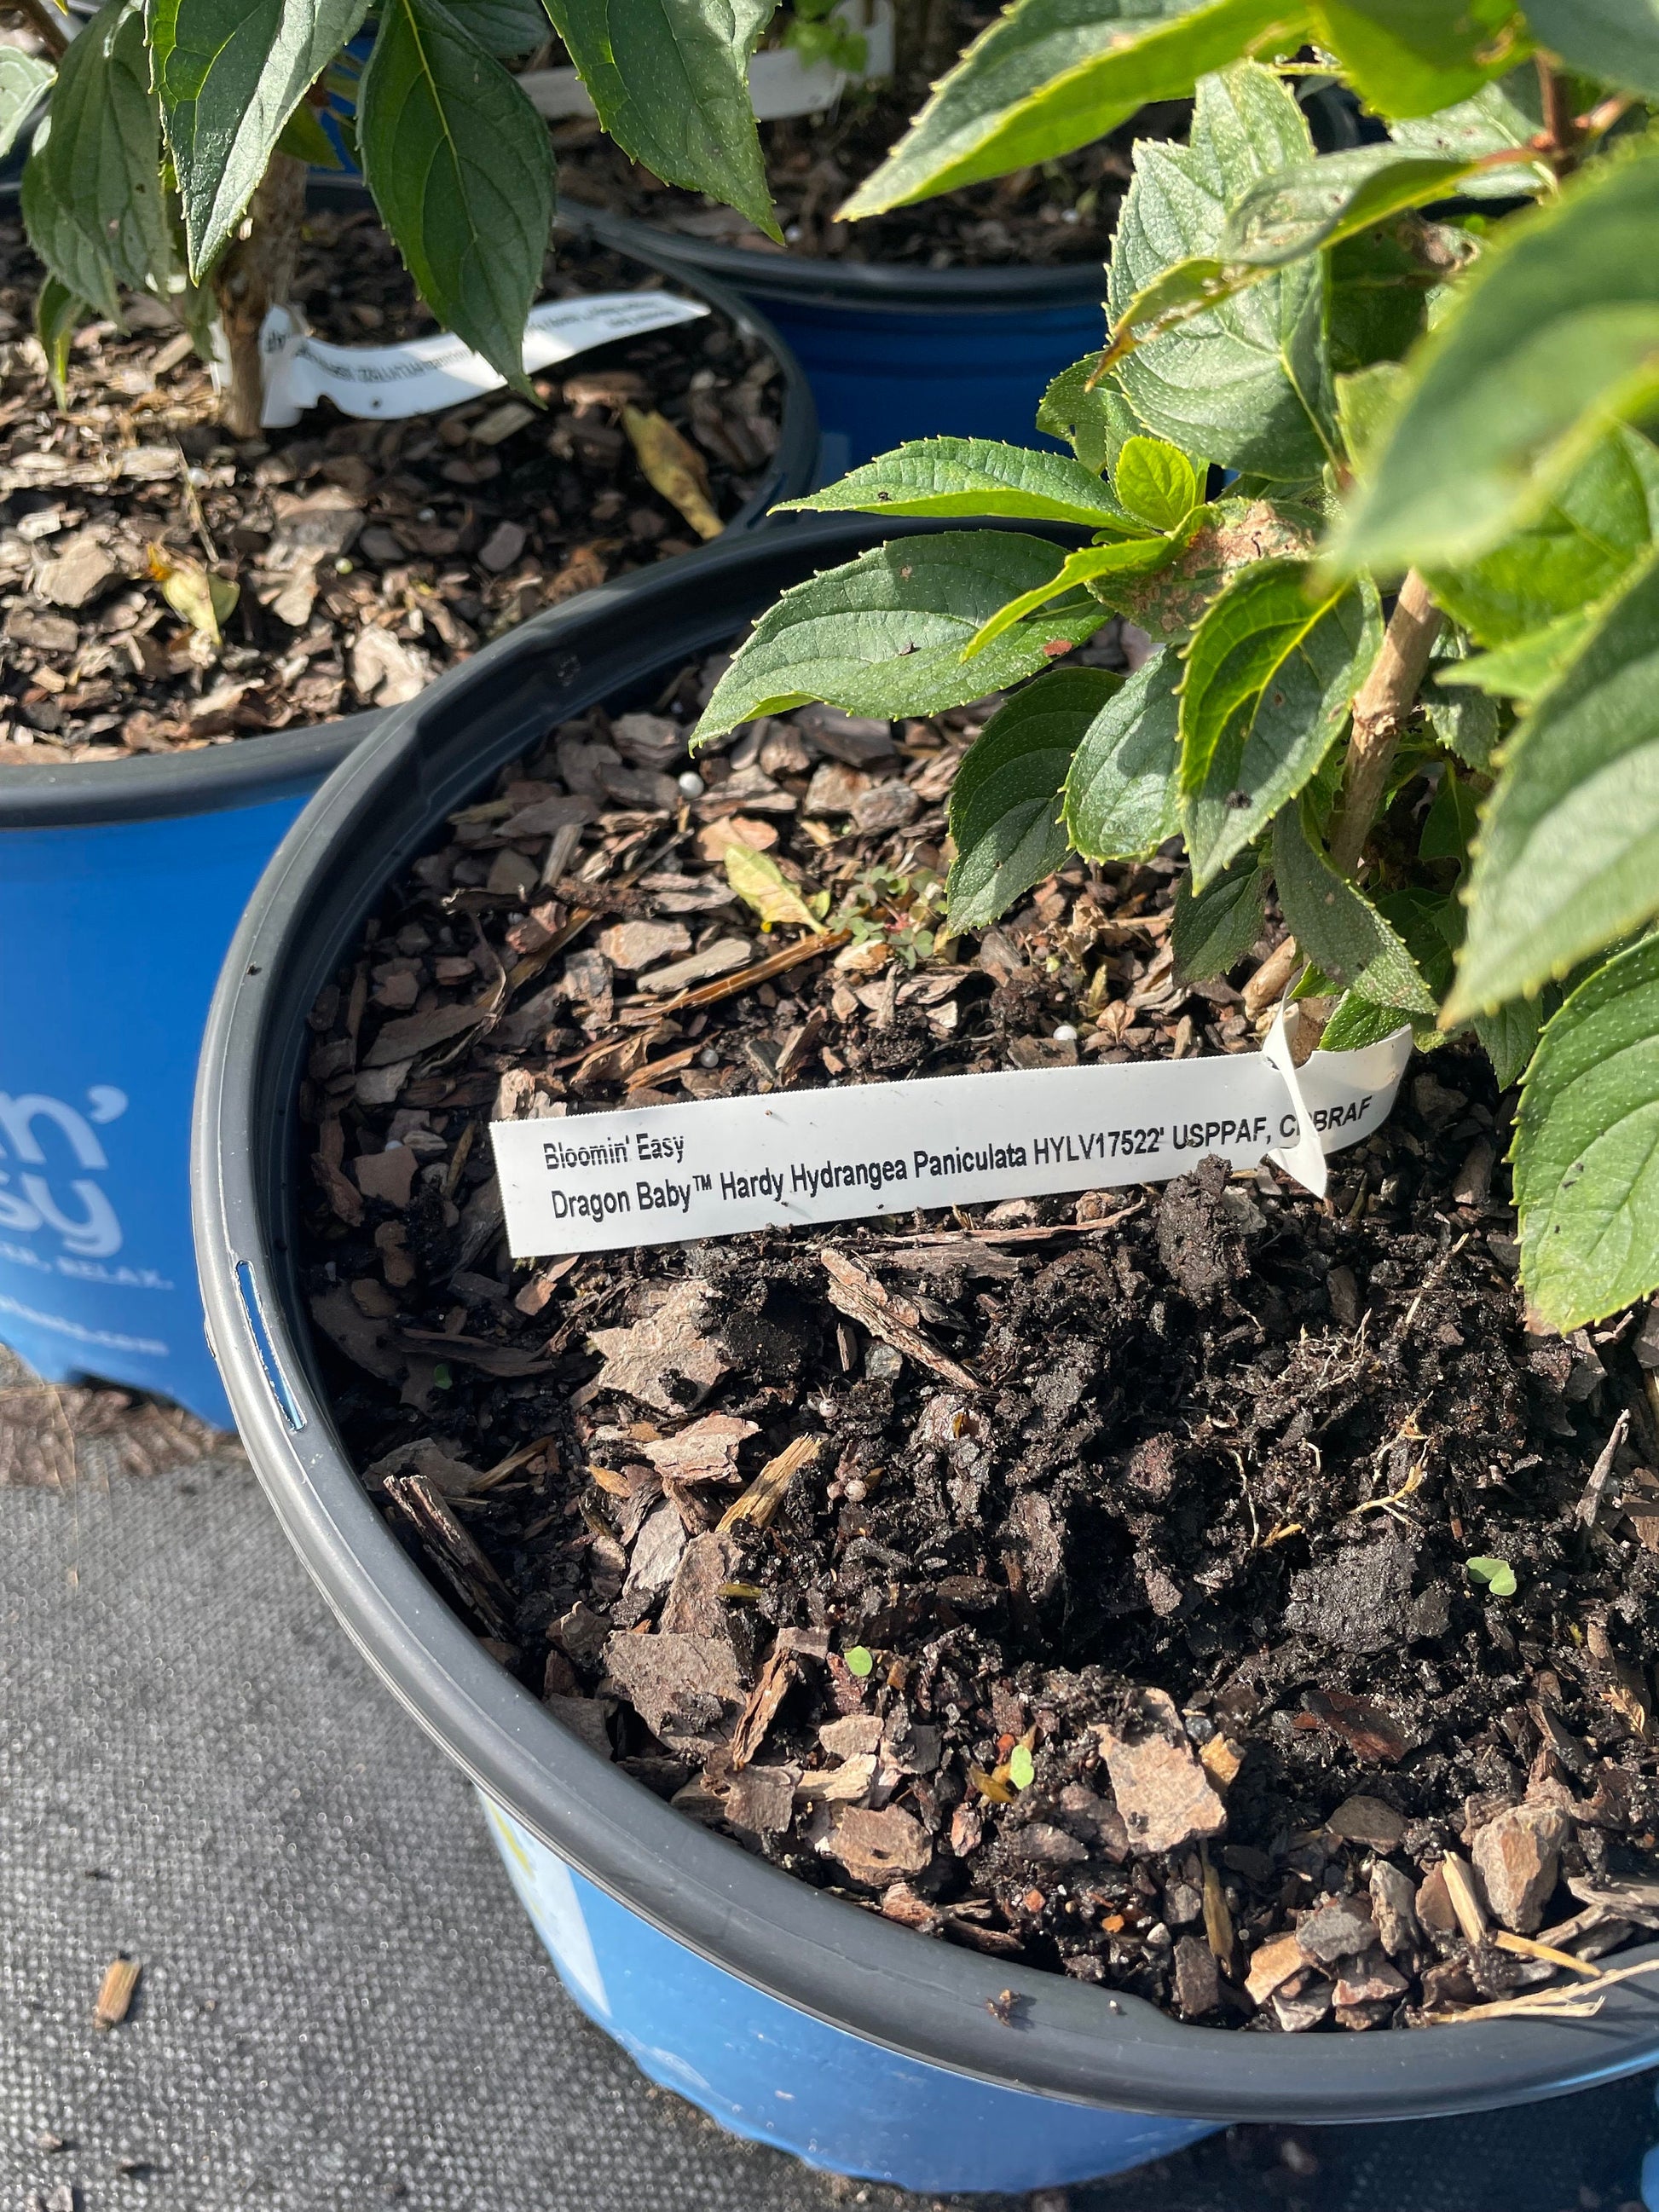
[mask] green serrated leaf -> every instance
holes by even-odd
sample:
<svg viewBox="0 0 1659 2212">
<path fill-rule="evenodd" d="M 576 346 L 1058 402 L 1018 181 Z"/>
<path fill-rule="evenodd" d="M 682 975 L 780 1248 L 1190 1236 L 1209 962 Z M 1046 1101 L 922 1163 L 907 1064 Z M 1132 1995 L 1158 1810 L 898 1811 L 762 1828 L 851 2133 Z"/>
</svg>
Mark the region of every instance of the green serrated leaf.
<svg viewBox="0 0 1659 2212">
<path fill-rule="evenodd" d="M 1310 839 L 1297 803 L 1285 807 L 1273 823 L 1273 857 L 1275 884 L 1285 918 L 1301 950 L 1330 977 L 1374 1002 L 1407 1013 L 1434 1015 L 1435 1001 L 1400 936 L 1370 902 L 1339 872 Z"/>
<path fill-rule="evenodd" d="M 1643 139 L 1568 180 L 1553 204 L 1513 218 L 1459 286 L 1460 306 L 1419 350 L 1388 443 L 1359 493 L 1333 555 L 1351 569 L 1447 569 L 1477 559 L 1540 513 L 1618 421 L 1636 416 L 1659 394 L 1659 260 L 1647 248 L 1659 219 L 1659 143 Z"/>
<path fill-rule="evenodd" d="M 1498 1089 L 1507 1089 L 1522 1076 L 1536 1048 L 1547 1012 L 1540 1001 L 1522 1000 L 1510 1002 L 1492 1013 L 1474 1016 L 1471 1025 L 1492 1063 Z"/>
<path fill-rule="evenodd" d="M 1368 105 L 1391 118 L 1426 115 L 1470 98 L 1485 84 L 1504 73 L 1528 52 L 1525 23 L 1512 0 L 1310 0 L 1317 42 L 1336 55 Z"/>
<path fill-rule="evenodd" d="M 1061 865 L 1069 851 L 1059 801 L 1074 753 L 1097 714 L 1119 690 L 1122 680 L 1110 672 L 1079 668 L 1055 670 L 1020 691 L 994 716 L 960 763 L 951 795 L 948 826 L 957 851 L 950 872 L 946 896 L 951 927 L 957 930 L 983 927 L 997 919 L 1013 902 Z"/>
<path fill-rule="evenodd" d="M 1176 538 L 1162 538 L 1118 539 L 1106 544 L 1087 547 L 1070 555 L 1051 579 L 1009 602 L 985 622 L 967 645 L 963 659 L 975 659 L 1006 632 L 1060 595 L 1085 586 L 1097 592 L 1103 605 L 1112 604 L 1107 587 L 1115 580 L 1146 577 L 1166 567 L 1181 548 Z"/>
<path fill-rule="evenodd" d="M 1380 610 L 1370 587 L 1319 591 L 1310 562 L 1282 559 L 1261 562 L 1242 572 L 1206 614 L 1189 649 L 1180 699 L 1182 817 L 1195 883 L 1200 889 L 1258 837 L 1280 808 L 1310 781 L 1345 725 L 1354 692 L 1376 657 L 1382 638 Z"/>
<path fill-rule="evenodd" d="M 1647 939 L 1607 962 L 1571 994 L 1545 1028 L 1522 1091 L 1513 1152 L 1515 1194 L 1521 1222 L 1522 1279 L 1531 1302 L 1553 1326 L 1565 1332 L 1603 1317 L 1659 1287 L 1659 939 Z"/>
<path fill-rule="evenodd" d="M 120 324 L 119 286 L 167 295 L 173 276 L 173 247 L 161 184 L 161 135 L 158 107 L 149 90 L 149 65 L 138 0 L 110 0 L 70 44 L 62 59 L 46 121 L 36 135 L 21 183 L 21 210 L 30 241 L 52 275 L 102 315 Z"/>
<path fill-rule="evenodd" d="M 447 0 L 454 14 L 490 53 L 504 61 L 528 55 L 549 40 L 553 26 L 541 0 Z"/>
<path fill-rule="evenodd" d="M 841 210 L 842 219 L 855 220 L 1064 154 L 1104 136 L 1148 102 L 1188 94 L 1200 76 L 1251 52 L 1293 49 L 1307 18 L 1300 0 L 1018 0 L 971 45 L 938 86 L 906 137 Z"/>
<path fill-rule="evenodd" d="M 1535 520 L 1474 562 L 1428 575 L 1436 600 L 1482 645 L 1494 646 L 1523 637 L 1606 595 L 1652 543 L 1652 503 L 1659 477 L 1659 453 L 1639 434 L 1621 428 L 1601 441 Z"/>
<path fill-rule="evenodd" d="M 1176 786 L 1178 660 L 1168 649 L 1151 657 L 1098 711 L 1080 742 L 1065 784 L 1065 823 L 1072 845 L 1095 861 L 1146 856 L 1178 830 Z"/>
<path fill-rule="evenodd" d="M 1036 413 L 1036 428 L 1071 444 L 1077 459 L 1085 466 L 1099 474 L 1112 468 L 1123 445 L 1143 428 L 1123 396 L 1115 374 L 1109 373 L 1097 383 L 1094 381 L 1101 358 L 1097 353 L 1060 372 L 1048 386 Z"/>
<path fill-rule="evenodd" d="M 47 276 L 36 301 L 35 331 L 46 357 L 48 374 L 57 404 L 61 410 L 68 406 L 68 371 L 70 353 L 76 331 L 82 321 L 88 319 L 93 311 L 54 276 Z"/>
<path fill-rule="evenodd" d="M 1581 652 L 1537 702 L 1506 750 L 1498 781 L 1486 808 L 1470 886 L 1468 937 L 1448 1019 L 1462 1019 L 1533 990 L 1659 913 L 1659 555 L 1654 555 L 1606 611 Z"/>
<path fill-rule="evenodd" d="M 0 47 L 0 157 L 9 152 L 19 131 L 41 95 L 54 81 L 57 72 L 55 65 L 45 58 L 24 52 L 17 47 Z"/>
<path fill-rule="evenodd" d="M 1514 165 L 1478 171 L 1463 180 L 1458 190 L 1463 198 L 1514 198 L 1535 192 L 1542 180 L 1537 156 L 1526 156 L 1528 143 L 1542 129 L 1541 101 L 1536 70 L 1525 64 L 1469 98 L 1435 112 L 1396 122 L 1389 132 L 1395 143 L 1412 150 L 1477 161 L 1511 149 L 1522 157 Z"/>
<path fill-rule="evenodd" d="M 546 0 L 550 13 L 607 131 L 625 153 L 666 181 L 726 202 L 781 243 L 767 183 L 748 82 L 747 62 L 775 9 L 775 0 Z"/>
<path fill-rule="evenodd" d="M 1177 890 L 1170 936 L 1176 977 L 1182 982 L 1199 983 L 1225 975 L 1253 947 L 1266 924 L 1265 895 L 1271 875 L 1256 852 L 1242 854 L 1200 890 L 1194 890 L 1190 878 L 1183 879 Z"/>
<path fill-rule="evenodd" d="M 1396 361 L 1381 361 L 1356 372 L 1337 377 L 1335 387 L 1338 424 L 1347 454 L 1358 476 L 1366 475 L 1372 457 L 1384 441 L 1393 413 L 1403 393 L 1404 371 Z"/>
<path fill-rule="evenodd" d="M 421 295 L 441 323 L 480 353 L 515 390 L 532 392 L 522 362 L 525 324 L 541 279 L 553 216 L 553 163 L 547 128 L 514 80 L 439 0 L 386 0 L 378 35 L 362 79 L 358 130 L 367 183 Z"/>
<path fill-rule="evenodd" d="M 355 35 L 367 14 L 367 0 L 149 0 L 148 33 L 167 139 L 178 181 L 191 277 L 199 283 L 240 225 L 285 126 L 335 52 Z"/>
<path fill-rule="evenodd" d="M 1510 697 L 1527 702 L 1541 695 L 1579 652 L 1595 624 L 1597 611 L 1593 606 L 1559 618 L 1542 630 L 1516 639 L 1504 647 L 1435 669 L 1434 689 L 1470 689 L 1498 698 Z M 1432 721 L 1437 709 L 1431 696 L 1428 707 Z M 1471 766 L 1485 766 L 1483 758 L 1468 760 Z"/>
<path fill-rule="evenodd" d="M 788 590 L 762 617 L 723 674 L 693 734 L 694 746 L 754 718 L 819 699 L 851 713 L 889 717 L 933 713 L 1006 689 L 1045 666 L 1055 653 L 1091 635 L 1107 617 L 1097 603 L 1047 612 L 1039 621 L 1021 623 L 965 665 L 960 656 L 977 629 L 1012 597 L 1050 580 L 1066 559 L 1064 549 L 1022 533 L 984 530 L 901 538 Z"/>
<path fill-rule="evenodd" d="M 1527 15 L 1536 38 L 1571 69 L 1649 99 L 1659 98 L 1659 14 L 1650 0 L 1527 0 Z"/>
<path fill-rule="evenodd" d="M 1440 156 L 1406 155 L 1389 144 L 1360 146 L 1294 166 L 1263 179 L 1231 210 L 1214 254 L 1183 259 L 1159 274 L 1133 298 L 1115 322 L 1106 357 L 1108 364 L 1266 280 L 1273 271 L 1370 230 L 1395 216 L 1445 196 L 1465 174 L 1468 164 Z"/>
<path fill-rule="evenodd" d="M 1116 366 L 1125 398 L 1147 429 L 1188 452 L 1237 469 L 1287 482 L 1317 476 L 1328 456 L 1328 376 L 1323 337 L 1324 268 L 1316 257 L 1295 264 L 1139 348 Z M 1271 71 L 1246 63 L 1201 81 L 1188 146 L 1144 141 L 1134 149 L 1134 177 L 1123 204 L 1109 273 L 1109 310 L 1114 329 L 1121 328 L 1134 299 L 1177 261 L 1218 258 L 1231 212 L 1261 179 L 1310 158 L 1313 147 L 1299 106 Z"/>
<path fill-rule="evenodd" d="M 1425 821 L 1419 844 L 1419 858 L 1425 862 L 1451 860 L 1462 866 L 1467 860 L 1478 822 L 1479 801 L 1474 787 L 1449 767 L 1443 774 Z"/>
<path fill-rule="evenodd" d="M 1164 532 L 1176 531 L 1200 503 L 1201 495 L 1197 474 L 1186 453 L 1162 441 L 1138 435 L 1127 440 L 1118 453 L 1113 485 L 1122 505 L 1143 523 Z"/>
<path fill-rule="evenodd" d="M 836 483 L 801 498 L 781 502 L 775 511 L 874 512 L 898 516 L 988 517 L 1051 520 L 1130 537 L 1146 536 L 1146 526 L 1128 514 L 1097 472 L 1069 456 L 986 440 L 942 436 L 910 442 L 856 469 Z"/>
<path fill-rule="evenodd" d="M 1381 1042 L 1395 1034 L 1402 1025 L 1402 1012 L 1397 1008 L 1381 1005 L 1351 989 L 1344 993 L 1327 1023 L 1321 1037 L 1321 1048 L 1327 1051 L 1358 1050 Z"/>
</svg>

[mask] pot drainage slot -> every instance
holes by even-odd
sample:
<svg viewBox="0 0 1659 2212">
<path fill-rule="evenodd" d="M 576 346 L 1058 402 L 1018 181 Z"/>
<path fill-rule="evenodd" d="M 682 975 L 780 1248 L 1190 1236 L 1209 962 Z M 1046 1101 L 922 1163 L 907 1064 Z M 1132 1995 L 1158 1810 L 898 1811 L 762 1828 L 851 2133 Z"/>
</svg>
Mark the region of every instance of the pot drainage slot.
<svg viewBox="0 0 1659 2212">
<path fill-rule="evenodd" d="M 305 1416 L 280 1364 L 254 1285 L 252 1264 L 239 1260 L 235 1264 L 235 1279 L 251 1336 L 270 1389 L 289 1428 L 296 1433 L 306 1425 Z"/>
</svg>

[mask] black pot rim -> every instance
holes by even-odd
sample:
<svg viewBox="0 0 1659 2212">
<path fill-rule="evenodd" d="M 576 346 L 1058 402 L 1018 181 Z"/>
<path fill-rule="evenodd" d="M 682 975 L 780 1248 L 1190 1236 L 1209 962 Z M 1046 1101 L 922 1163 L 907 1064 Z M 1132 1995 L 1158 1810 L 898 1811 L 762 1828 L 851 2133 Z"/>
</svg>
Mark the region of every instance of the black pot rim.
<svg viewBox="0 0 1659 2212">
<path fill-rule="evenodd" d="M 265 732 L 186 752 L 80 764 L 71 762 L 0 769 L 0 830 L 154 820 L 238 807 L 326 776 L 381 721 L 385 709 L 337 717 L 330 722 Z M 783 386 L 780 440 L 764 481 L 728 523 L 722 537 L 752 534 L 778 499 L 802 495 L 811 487 L 818 464 L 819 422 L 810 385 L 794 354 L 766 316 L 718 278 L 687 267 L 657 250 L 651 233 L 641 228 L 640 241 L 612 240 L 577 223 L 559 223 L 570 235 L 627 255 L 702 296 L 733 326 L 766 348 L 781 367 Z M 313 175 L 307 193 L 313 204 L 331 208 L 373 204 L 362 179 Z M 21 180 L 0 178 L 0 212 L 18 201 Z"/>
<path fill-rule="evenodd" d="M 552 721 L 726 640 L 780 586 L 890 536 L 930 527 L 833 518 L 623 579 L 532 620 L 386 718 L 307 808 L 269 866 L 228 953 L 209 1020 L 198 1089 L 192 1163 L 196 1237 L 211 1341 L 254 1467 L 283 1526 L 349 1633 L 395 1695 L 464 1771 L 536 1836 L 634 1912 L 719 1966 L 806 2013 L 906 2057 L 993 2082 L 1085 2104 L 1200 2119 L 1357 2122 L 1450 2114 L 1565 2093 L 1640 2069 L 1659 2056 L 1659 1992 L 1626 1983 L 1589 2021 L 1485 2023 L 1439 2030 L 1285 2038 L 1182 2025 L 1140 2001 L 923 1937 L 799 1881 L 678 1814 L 565 1729 L 489 1657 L 401 1549 L 370 1503 L 335 1431 L 301 1307 L 289 1222 L 296 1167 L 295 1094 L 311 1004 L 386 882 L 493 769 L 543 736 Z M 1005 1987 L 1024 1997 L 1017 2028 L 1002 2026 L 987 2002 Z"/>
<path fill-rule="evenodd" d="M 748 296 L 861 311 L 888 309 L 923 315 L 976 313 L 994 317 L 1045 309 L 1096 307 L 1104 314 L 1105 269 L 1103 261 L 1091 260 L 1040 266 L 953 267 L 939 270 L 902 263 L 837 261 L 702 241 L 661 225 L 620 215 L 567 195 L 561 198 L 562 218 L 618 250 L 651 252 L 682 268 L 737 288 Z"/>
</svg>

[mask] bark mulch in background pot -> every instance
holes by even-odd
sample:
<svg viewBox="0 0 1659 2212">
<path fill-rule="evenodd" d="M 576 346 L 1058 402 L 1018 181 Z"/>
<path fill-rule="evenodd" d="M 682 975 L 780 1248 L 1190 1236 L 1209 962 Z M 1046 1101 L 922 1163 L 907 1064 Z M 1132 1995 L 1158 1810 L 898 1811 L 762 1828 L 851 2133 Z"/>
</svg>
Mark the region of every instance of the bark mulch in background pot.
<svg viewBox="0 0 1659 2212">
<path fill-rule="evenodd" d="M 0 764 L 15 766 L 188 748 L 396 703 L 526 616 L 621 572 L 694 550 L 700 532 L 647 478 L 624 426 L 624 409 L 665 416 L 684 440 L 714 514 L 729 526 L 752 524 L 775 499 L 805 489 L 817 454 L 810 396 L 771 331 L 719 286 L 668 274 L 652 248 L 624 253 L 562 235 L 549 257 L 544 297 L 662 287 L 714 300 L 709 317 L 599 347 L 535 379 L 543 410 L 501 391 L 427 417 L 358 422 L 323 402 L 295 425 L 234 443 L 219 426 L 210 377 L 164 308 L 135 300 L 130 334 L 94 325 L 70 353 L 69 409 L 58 410 L 29 324 L 39 273 L 13 207 L 0 212 L 0 599 L 7 675 L 0 702 Z M 293 294 L 319 337 L 339 344 L 382 344 L 435 331 L 362 189 L 315 186 Z M 173 611 L 152 572 L 150 546 L 236 582 L 240 594 L 218 643 Z"/>
<path fill-rule="evenodd" d="M 696 535 L 644 479 L 617 416 L 624 399 L 660 409 L 705 454 L 714 504 L 735 529 L 757 522 L 771 499 L 807 488 L 817 444 L 810 394 L 764 325 L 716 286 L 708 319 L 607 347 L 571 363 L 541 414 L 500 393 L 429 420 L 348 422 L 326 405 L 240 449 L 222 443 L 206 374 L 175 331 L 96 329 L 73 357 L 70 413 L 58 413 L 27 328 L 35 275 L 9 211 L 0 216 L 9 281 L 0 295 L 0 622 L 4 637 L 0 710 L 0 936 L 10 951 L 0 991 L 0 1092 L 39 1109 L 0 1136 L 0 1337 L 55 1380 L 89 1374 L 163 1392 L 221 1423 L 228 1411 L 204 1344 L 188 1224 L 186 1133 L 201 1026 L 225 945 L 260 870 L 310 793 L 374 722 L 356 708 L 399 699 L 530 609 L 691 546 Z M 325 336 L 391 338 L 416 326 L 410 291 L 363 192 L 322 186 L 300 276 L 302 304 Z M 221 650 L 173 613 L 148 571 L 149 544 L 216 568 L 241 587 Z M 550 284 L 615 289 L 659 281 L 653 266 L 562 242 Z"/>
<path fill-rule="evenodd" d="M 566 786 L 606 769 L 592 706 L 665 714 L 702 680 L 695 665 L 781 582 L 884 533 L 836 528 L 717 557 L 694 611 L 665 578 L 507 641 L 456 690 L 467 747 L 445 731 L 447 689 L 398 719 L 313 816 L 307 860 L 250 915 L 216 1010 L 198 1133 L 199 1235 L 240 1424 L 292 1536 L 388 1676 L 489 1790 L 545 1842 L 679 1937 L 787 2000 L 917 2055 L 1018 2085 L 1151 2110 L 1380 2118 L 1522 2097 L 1651 2057 L 1653 2003 L 1626 1983 L 1586 2022 L 1480 2014 L 1549 1965 L 1525 1943 L 1625 1944 L 1652 1923 L 1652 1769 L 1638 1680 L 1653 1599 L 1644 1475 L 1616 1454 L 1586 1522 L 1575 1516 L 1628 1382 L 1629 1343 L 1529 1346 L 1513 1299 L 1508 1215 L 1488 1193 L 1498 1112 L 1462 1058 L 1427 1067 L 1376 1146 L 1338 1164 L 1340 1208 L 1224 1176 L 999 1222 L 933 1221 L 618 1256 L 526 1274 L 504 1268 L 481 1143 L 491 1112 L 659 1091 L 678 1072 L 773 1083 L 808 1050 L 875 1075 L 1068 1054 L 1072 1025 L 1112 1053 L 1250 1042 L 1230 994 L 1182 1005 L 1162 962 L 1158 869 L 1097 887 L 1059 882 L 957 975 L 896 966 L 870 981 L 810 958 L 715 1005 L 629 1007 L 636 955 L 720 890 L 692 859 L 722 822 L 780 827 L 782 858 L 829 869 L 805 821 L 849 818 L 805 791 L 856 732 L 817 720 L 817 763 L 758 753 L 684 823 L 597 804 L 586 908 L 536 918 L 523 891 L 489 890 L 489 837 L 531 805 L 580 812 L 585 796 L 479 789 L 482 774 L 549 784 L 564 724 Z M 866 787 L 909 820 L 879 835 L 926 845 L 956 733 L 910 732 L 909 770 Z M 1383 2069 L 1355 2033 L 1196 2035 L 1139 2002 L 1139 1991 L 1218 2025 L 1370 2027 L 1422 2010 L 1474 2014 L 1452 2030 L 1390 2037 Z M 312 1297 L 357 1356 L 324 1367 L 393 1536 L 354 1485 L 301 1317 Z M 418 754 L 433 796 L 379 827 L 374 873 L 329 875 Z M 1483 1602 L 1462 1561 L 1504 1546 L 1520 1581 L 1514 1603 Z M 466 1609 L 441 1623 L 416 1597 L 411 1553 Z M 437 960 L 470 963 L 464 1010 L 443 1016 Z M 630 611 L 661 649 L 648 679 L 626 657 Z M 370 1012 L 370 992 L 413 975 L 416 1006 Z M 371 908 L 385 939 L 361 975 L 351 949 Z M 823 1437 L 782 1485 L 780 1445 Z M 735 1813 L 750 1856 L 711 1830 Z M 537 1688 L 568 1723 L 532 1724 Z M 293 1250 L 291 1205 L 319 1224 Z M 295 1121 L 298 1082 L 323 1139 Z"/>
</svg>

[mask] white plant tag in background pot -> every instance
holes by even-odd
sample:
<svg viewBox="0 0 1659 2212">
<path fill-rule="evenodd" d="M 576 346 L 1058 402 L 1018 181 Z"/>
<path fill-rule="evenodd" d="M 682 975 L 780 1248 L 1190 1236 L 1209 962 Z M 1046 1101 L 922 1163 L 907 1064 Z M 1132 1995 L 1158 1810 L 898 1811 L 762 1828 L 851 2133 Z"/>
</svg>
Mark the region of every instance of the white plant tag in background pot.
<svg viewBox="0 0 1659 2212">
<path fill-rule="evenodd" d="M 1191 1170 L 1205 1155 L 1218 1154 L 1240 1169 L 1268 1158 L 1318 1195 L 1325 1189 L 1324 1154 L 1362 1140 L 1386 1120 L 1413 1047 L 1409 1027 L 1362 1050 L 1315 1054 L 1293 1067 L 1281 1012 L 1261 1054 L 911 1079 L 491 1124 L 510 1252 L 517 1258 L 623 1248 L 935 1207 L 1165 1181 Z"/>
<path fill-rule="evenodd" d="M 501 387 L 506 381 L 490 364 L 453 334 L 441 332 L 391 345 L 364 347 L 335 345 L 312 336 L 297 308 L 277 306 L 267 315 L 260 334 L 264 381 L 262 422 L 267 428 L 291 427 L 325 395 L 349 416 L 394 420 L 437 411 Z M 527 374 L 617 339 L 701 319 L 710 312 L 708 306 L 663 290 L 596 294 L 540 302 L 526 321 L 523 360 Z"/>
</svg>

